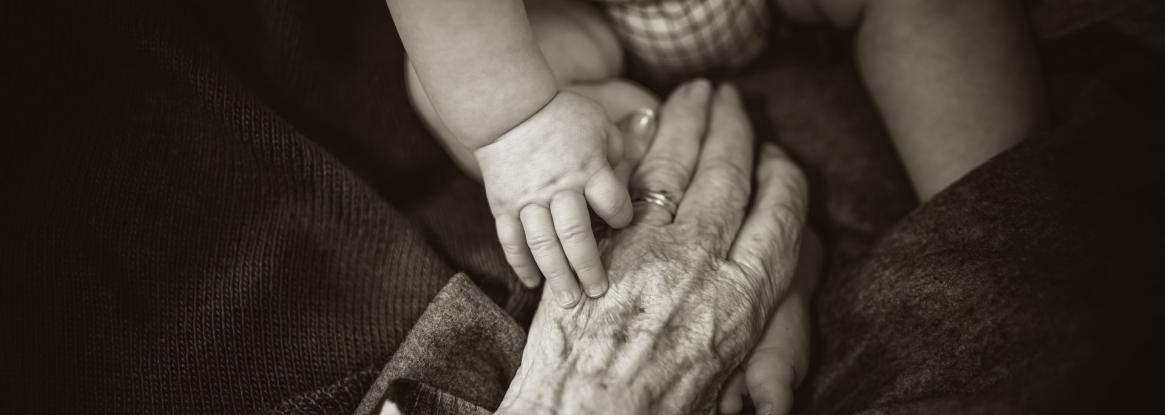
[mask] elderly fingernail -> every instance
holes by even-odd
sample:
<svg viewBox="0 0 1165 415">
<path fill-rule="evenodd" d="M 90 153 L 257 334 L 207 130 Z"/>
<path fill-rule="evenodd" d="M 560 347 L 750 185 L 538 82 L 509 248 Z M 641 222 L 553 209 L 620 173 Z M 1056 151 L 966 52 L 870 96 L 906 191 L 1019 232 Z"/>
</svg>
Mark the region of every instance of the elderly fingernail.
<svg viewBox="0 0 1165 415">
<path fill-rule="evenodd" d="M 720 89 L 719 93 L 727 97 L 739 97 L 739 90 L 731 83 L 726 82 L 720 86 Z"/>
<path fill-rule="evenodd" d="M 784 152 L 777 144 L 770 142 L 766 142 L 761 145 L 761 156 L 764 158 L 779 158 L 784 156 Z"/>
<path fill-rule="evenodd" d="M 684 93 L 690 96 L 698 96 L 705 95 L 709 93 L 711 88 L 711 83 L 706 79 L 701 78 L 690 82 L 688 85 L 686 85 Z"/>
<path fill-rule="evenodd" d="M 631 127 L 631 132 L 637 134 L 647 134 L 654 126 L 656 115 L 655 111 L 650 108 L 642 108 L 636 111 Z"/>
<path fill-rule="evenodd" d="M 559 291 L 558 296 L 559 304 L 564 308 L 569 308 L 573 306 L 578 300 L 578 294 L 573 290 L 564 290 L 560 292 Z"/>
<path fill-rule="evenodd" d="M 760 151 L 762 156 L 773 156 L 778 154 L 776 145 L 770 142 L 763 142 L 760 146 Z"/>
</svg>

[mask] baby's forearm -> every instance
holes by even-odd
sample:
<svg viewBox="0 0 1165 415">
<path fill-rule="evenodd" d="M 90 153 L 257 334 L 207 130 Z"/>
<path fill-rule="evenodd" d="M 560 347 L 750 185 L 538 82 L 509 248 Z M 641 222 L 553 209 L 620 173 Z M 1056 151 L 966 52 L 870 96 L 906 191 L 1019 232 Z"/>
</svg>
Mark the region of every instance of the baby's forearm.
<svg viewBox="0 0 1165 415">
<path fill-rule="evenodd" d="M 388 0 L 389 8 L 412 65 L 440 120 L 461 143 L 472 149 L 480 148 L 528 118 L 553 98 L 558 89 L 555 77 L 535 41 L 522 0 Z"/>
</svg>

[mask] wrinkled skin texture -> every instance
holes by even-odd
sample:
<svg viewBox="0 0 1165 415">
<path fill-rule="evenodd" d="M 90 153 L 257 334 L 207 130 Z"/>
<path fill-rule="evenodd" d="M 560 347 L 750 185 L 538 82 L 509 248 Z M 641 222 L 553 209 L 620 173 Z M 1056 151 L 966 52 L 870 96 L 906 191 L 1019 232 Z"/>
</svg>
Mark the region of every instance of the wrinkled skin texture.
<svg viewBox="0 0 1165 415">
<path fill-rule="evenodd" d="M 524 371 L 528 361 L 534 367 L 552 367 L 566 380 L 542 398 L 554 400 L 587 395 L 589 391 L 612 398 L 580 401 L 579 413 L 693 413 L 701 409 L 692 405 L 712 403 L 716 395 L 708 387 L 724 381 L 732 369 L 739 365 L 764 328 L 762 303 L 771 302 L 777 290 L 766 277 L 751 274 L 739 265 L 716 257 L 707 247 L 674 243 L 679 240 L 693 240 L 700 235 L 693 229 L 676 228 L 674 234 L 630 230 L 605 244 L 610 262 L 610 274 L 617 282 L 602 301 L 587 301 L 573 309 L 564 310 L 553 306 L 541 308 L 531 330 L 530 340 L 541 344 L 527 349 L 537 354 L 524 356 Z M 521 373 L 534 379 L 542 379 L 544 374 Z M 611 255 L 611 246 L 620 246 L 620 255 Z M 768 301 L 757 298 L 767 292 Z"/>
<path fill-rule="evenodd" d="M 574 308 L 562 309 L 545 296 L 533 321 L 523 360 L 498 413 L 661 413 L 668 414 L 707 413 L 716 407 L 719 388 L 743 362 L 761 339 L 769 319 L 786 295 L 793 281 L 803 232 L 807 188 L 802 174 L 776 146 L 764 145 L 755 171 L 752 165 L 752 134 L 734 88 L 722 87 L 710 98 L 706 85 L 680 87 L 661 111 L 660 132 L 631 183 L 635 187 L 685 194 L 674 220 L 656 205 L 638 203 L 631 227 L 605 234 L 600 245 L 612 286 L 603 298 L 587 299 Z M 683 134 L 669 134 L 669 114 L 683 114 L 676 107 L 707 108 L 710 99 L 712 109 L 704 115 L 707 133 L 702 147 L 698 144 L 705 128 L 685 128 Z M 657 149 L 676 149 L 695 143 L 699 160 L 664 163 L 652 158 Z M 751 180 L 755 173 L 757 193 L 751 198 Z M 662 165 L 672 165 L 670 173 L 660 174 Z M 685 115 L 702 117 L 697 111 Z"/>
</svg>

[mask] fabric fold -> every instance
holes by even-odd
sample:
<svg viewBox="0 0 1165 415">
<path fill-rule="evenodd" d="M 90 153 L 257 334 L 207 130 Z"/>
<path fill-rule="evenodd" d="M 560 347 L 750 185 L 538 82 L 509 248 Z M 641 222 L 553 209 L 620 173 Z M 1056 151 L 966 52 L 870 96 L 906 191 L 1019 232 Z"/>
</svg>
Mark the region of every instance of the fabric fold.
<svg viewBox="0 0 1165 415">
<path fill-rule="evenodd" d="M 456 274 L 434 298 L 371 387 L 355 413 L 361 415 L 378 414 L 384 400 L 390 401 L 405 414 L 486 414 L 492 411 L 483 408 L 496 408 L 503 397 L 510 380 L 518 369 L 525 340 L 525 331 L 503 310 L 487 296 L 464 274 Z"/>
</svg>

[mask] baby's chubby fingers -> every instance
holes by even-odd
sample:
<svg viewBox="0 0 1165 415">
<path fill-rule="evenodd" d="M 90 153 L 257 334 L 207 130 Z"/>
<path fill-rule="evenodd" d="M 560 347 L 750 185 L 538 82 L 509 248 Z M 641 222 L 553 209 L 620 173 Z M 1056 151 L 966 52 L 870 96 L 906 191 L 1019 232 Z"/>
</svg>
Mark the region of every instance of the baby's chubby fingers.
<svg viewBox="0 0 1165 415">
<path fill-rule="evenodd" d="M 633 208 L 627 188 L 610 167 L 604 167 L 592 175 L 587 182 L 584 191 L 586 200 L 589 204 L 591 209 L 612 228 L 622 228 L 630 224 L 633 214 Z"/>
<path fill-rule="evenodd" d="M 583 195 L 575 191 L 568 190 L 557 193 L 551 203 L 551 213 L 558 238 L 569 262 L 588 296 L 598 297 L 604 294 L 608 287 L 607 277 L 591 227 L 589 211 Z"/>
<path fill-rule="evenodd" d="M 520 210 L 520 218 L 525 231 L 526 240 L 535 261 L 545 277 L 549 288 L 553 291 L 559 304 L 566 308 L 573 307 L 580 300 L 579 288 L 574 275 L 565 256 L 557 235 L 551 212 L 546 206 L 530 204 Z"/>
<path fill-rule="evenodd" d="M 528 287 L 534 288 L 540 283 L 541 275 L 528 248 L 524 231 L 521 223 L 516 216 L 508 215 L 498 215 L 495 219 L 499 239 L 505 258 L 521 282 Z"/>
</svg>

